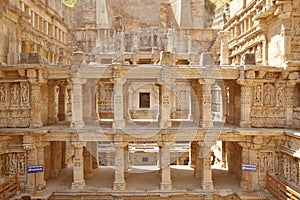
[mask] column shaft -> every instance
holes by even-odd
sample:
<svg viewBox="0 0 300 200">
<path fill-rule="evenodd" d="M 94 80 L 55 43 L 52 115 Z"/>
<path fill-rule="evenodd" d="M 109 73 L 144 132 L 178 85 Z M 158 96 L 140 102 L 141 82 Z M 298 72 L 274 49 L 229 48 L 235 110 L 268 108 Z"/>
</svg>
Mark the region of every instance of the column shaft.
<svg viewBox="0 0 300 200">
<path fill-rule="evenodd" d="M 116 148 L 115 163 L 115 179 L 113 185 L 113 190 L 125 190 L 126 186 L 126 184 L 124 176 L 124 150 L 121 144 L 115 144 Z"/>
<path fill-rule="evenodd" d="M 202 174 L 201 185 L 203 190 L 212 190 L 214 189 L 213 184 L 212 177 L 211 160 L 211 154 L 210 147 L 211 149 L 211 144 L 206 144 L 204 143 L 201 147 L 200 157 L 202 160 Z"/>
<path fill-rule="evenodd" d="M 251 111 L 251 105 L 252 93 L 252 89 L 250 86 L 246 85 L 242 85 L 241 88 L 241 95 L 240 102 L 241 106 L 240 115 L 240 127 L 247 128 L 251 127 L 251 119 L 250 115 Z"/>
<path fill-rule="evenodd" d="M 208 128 L 213 127 L 212 114 L 212 110 L 211 105 L 212 107 L 211 87 L 215 80 L 213 79 L 201 79 L 200 78 L 199 83 L 202 84 L 202 128 Z"/>
<path fill-rule="evenodd" d="M 85 188 L 84 171 L 83 166 L 84 168 L 83 157 L 83 144 L 80 142 L 73 142 L 75 153 L 73 161 L 73 177 L 72 190 L 80 190 Z"/>
<path fill-rule="evenodd" d="M 82 89 L 82 83 L 76 83 L 73 85 L 72 98 L 72 117 L 71 128 L 80 128 L 84 127 L 83 114 L 83 106 Z"/>
<path fill-rule="evenodd" d="M 115 78 L 114 83 L 114 108 L 113 113 L 114 111 L 114 117 L 113 128 L 116 129 L 121 129 L 125 127 L 124 112 L 124 108 L 123 90 L 123 86 L 126 80 L 119 78 Z"/>
<path fill-rule="evenodd" d="M 37 81 L 32 81 L 31 84 L 31 118 L 30 127 L 36 128 L 41 127 L 43 126 L 42 119 L 41 101 L 42 97 L 41 96 L 41 92 L 40 83 L 36 82 Z"/>
<path fill-rule="evenodd" d="M 163 191 L 167 191 L 172 190 L 171 172 L 170 165 L 170 148 L 169 143 L 164 143 L 159 147 L 160 149 L 160 160 L 161 178 L 161 190 Z"/>
<path fill-rule="evenodd" d="M 160 94 L 160 111 L 159 124 L 160 128 L 170 128 L 172 125 L 170 118 L 171 100 L 170 95 L 171 97 L 170 89 L 169 85 L 161 85 Z"/>
</svg>

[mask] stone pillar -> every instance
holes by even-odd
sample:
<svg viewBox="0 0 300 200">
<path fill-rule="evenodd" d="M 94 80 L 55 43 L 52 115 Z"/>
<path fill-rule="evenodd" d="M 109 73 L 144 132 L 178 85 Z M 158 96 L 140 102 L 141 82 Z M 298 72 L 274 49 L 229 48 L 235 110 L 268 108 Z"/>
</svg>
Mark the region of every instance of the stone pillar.
<svg viewBox="0 0 300 200">
<path fill-rule="evenodd" d="M 124 165 L 125 167 L 124 160 L 124 144 L 125 146 L 127 145 L 122 142 L 122 137 L 121 135 L 117 135 L 119 136 L 115 136 L 115 144 L 114 144 L 116 149 L 115 158 L 115 179 L 113 185 L 113 190 L 125 190 L 126 188 L 126 184 L 124 174 Z M 120 138 L 121 140 L 119 140 Z"/>
<path fill-rule="evenodd" d="M 113 98 L 113 110 L 114 114 L 113 127 L 115 129 L 121 129 L 125 128 L 124 109 L 124 108 L 123 87 L 126 82 L 126 79 L 121 77 L 123 77 L 121 66 L 122 68 L 121 64 L 113 64 L 113 73 L 114 79 L 113 81 L 114 85 Z"/>
<path fill-rule="evenodd" d="M 227 158 L 226 145 L 226 141 L 222 141 L 222 168 L 226 169 L 227 167 Z"/>
<path fill-rule="evenodd" d="M 41 100 L 42 99 L 41 94 L 41 83 L 37 79 L 38 73 L 37 75 L 37 70 L 33 69 L 29 69 L 28 71 L 27 69 L 27 76 L 29 79 L 30 84 L 31 82 L 31 116 L 30 127 L 35 128 L 41 127 L 43 126 L 42 119 Z"/>
<path fill-rule="evenodd" d="M 229 82 L 225 85 L 229 88 L 225 90 L 227 91 L 229 95 L 226 97 L 229 98 L 225 101 L 227 102 L 226 105 L 227 105 L 226 108 L 227 109 L 226 114 L 227 112 L 226 118 L 226 122 L 230 124 L 234 124 L 235 122 L 235 104 L 235 95 L 234 97 L 235 91 L 235 84 L 234 86 L 233 82 Z"/>
<path fill-rule="evenodd" d="M 62 169 L 67 168 L 67 146 L 66 141 L 62 141 L 62 145 L 61 143 L 62 147 L 62 151 L 61 149 L 62 153 L 61 156 L 62 154 L 61 167 Z"/>
<path fill-rule="evenodd" d="M 255 144 L 248 142 L 249 143 L 244 142 L 240 142 L 242 143 L 238 143 L 243 147 L 242 150 L 242 164 L 250 164 L 254 165 L 259 166 L 259 149 L 261 148 L 261 144 Z M 255 172 L 246 172 L 242 171 L 242 177 L 240 185 L 242 190 L 247 191 L 248 189 L 248 173 L 250 173 L 250 191 L 258 191 L 259 189 L 259 173 Z M 251 140 L 250 137 L 248 141 Z"/>
<path fill-rule="evenodd" d="M 71 128 L 82 128 L 84 127 L 83 112 L 83 101 L 82 86 L 85 82 L 86 84 L 86 80 L 76 80 L 73 86 L 72 93 L 72 117 Z"/>
<path fill-rule="evenodd" d="M 162 141 L 164 142 L 159 142 L 160 155 L 159 160 L 160 158 L 161 179 L 161 190 L 164 191 L 168 191 L 172 190 L 171 172 L 170 165 L 170 142 L 168 142 Z"/>
<path fill-rule="evenodd" d="M 90 148 L 84 148 L 83 152 L 83 156 L 84 170 L 84 178 L 91 178 L 93 175 L 93 170 L 92 155 L 90 151 Z"/>
<path fill-rule="evenodd" d="M 43 165 L 45 169 L 44 158 L 44 145 L 41 141 L 37 146 L 37 161 L 38 165 Z M 44 172 L 40 173 L 38 173 L 36 174 L 37 178 L 37 190 L 40 190 L 38 191 L 45 189 L 46 185 L 46 181 L 44 179 Z"/>
<path fill-rule="evenodd" d="M 54 104 L 56 103 L 55 100 L 55 87 L 57 83 L 55 82 L 57 81 L 48 81 L 48 85 L 47 83 L 48 89 L 48 123 L 53 124 L 56 122 L 56 118 L 55 109 L 56 105 Z"/>
<path fill-rule="evenodd" d="M 196 150 L 197 146 L 197 141 L 192 141 L 190 145 L 189 160 L 189 165 L 191 168 L 195 168 L 197 154 Z"/>
<path fill-rule="evenodd" d="M 251 105 L 253 96 L 252 88 L 253 83 L 249 80 L 238 80 L 237 83 L 241 85 L 241 89 L 240 106 L 240 127 L 245 128 L 250 128 L 251 126 L 251 115 L 250 117 L 251 111 Z"/>
<path fill-rule="evenodd" d="M 213 127 L 212 114 L 212 103 L 211 90 L 211 86 L 215 81 L 214 79 L 210 79 L 206 78 L 208 79 L 199 79 L 199 82 L 202 86 L 202 116 L 201 120 L 202 128 L 208 128 Z"/>
<path fill-rule="evenodd" d="M 196 142 L 195 145 L 195 163 L 194 176 L 197 178 L 201 178 L 202 180 L 203 164 L 203 158 L 201 154 L 200 154 L 202 142 Z"/>
<path fill-rule="evenodd" d="M 128 145 L 124 147 L 124 172 L 127 173 L 129 168 L 130 168 L 129 157 L 129 146 Z"/>
<path fill-rule="evenodd" d="M 58 109 L 58 117 L 59 121 L 63 121 L 67 118 L 65 118 L 66 114 L 66 103 L 67 93 L 66 95 L 67 91 L 66 92 L 67 88 L 67 84 L 66 83 L 62 83 L 61 85 L 60 83 L 59 90 L 59 97 L 58 104 L 59 102 Z"/>
<path fill-rule="evenodd" d="M 211 159 L 211 153 L 210 149 L 212 145 L 213 144 L 207 143 L 203 143 L 200 148 L 200 159 L 202 159 L 202 167 L 201 184 L 203 190 L 214 190 L 212 178 Z"/>
<path fill-rule="evenodd" d="M 84 171 L 83 152 L 83 148 L 84 146 L 82 142 L 72 142 L 72 144 L 74 147 L 75 154 L 73 160 L 73 177 L 72 190 L 80 190 L 85 188 Z"/>
<path fill-rule="evenodd" d="M 166 85 L 161 85 L 160 88 L 160 105 L 159 120 L 159 124 L 160 128 L 170 128 L 172 125 L 172 123 L 170 119 L 170 111 L 171 107 L 170 102 L 171 101 L 170 94 L 170 90 L 168 86 Z"/>
<path fill-rule="evenodd" d="M 97 169 L 99 165 L 98 154 L 98 143 L 97 141 L 95 142 L 90 142 L 90 147 L 89 151 L 91 152 L 92 158 L 92 167 L 93 169 Z"/>
<path fill-rule="evenodd" d="M 27 166 L 35 165 L 39 164 L 37 162 L 37 151 L 36 147 L 33 146 L 32 148 L 28 149 L 27 150 Z M 34 177 L 35 176 L 32 172 L 32 174 L 28 174 L 27 177 L 27 182 L 26 187 L 25 189 L 27 193 L 33 193 L 35 192 Z"/>
<path fill-rule="evenodd" d="M 219 36 L 221 39 L 220 60 L 220 65 L 229 65 L 229 49 L 228 44 L 230 33 L 230 32 L 221 31 L 220 33 L 219 31 Z"/>
<path fill-rule="evenodd" d="M 58 141 L 53 141 L 55 142 L 51 142 L 51 177 L 57 178 L 59 175 L 59 171 L 61 168 L 62 150 L 61 145 L 62 143 Z"/>
<path fill-rule="evenodd" d="M 94 98 L 93 94 L 92 96 L 93 91 L 92 90 L 92 86 L 90 82 L 90 80 L 88 83 L 84 85 L 83 90 L 83 118 L 85 122 L 92 122 L 92 113 L 96 111 L 92 110 L 92 98 Z"/>
</svg>

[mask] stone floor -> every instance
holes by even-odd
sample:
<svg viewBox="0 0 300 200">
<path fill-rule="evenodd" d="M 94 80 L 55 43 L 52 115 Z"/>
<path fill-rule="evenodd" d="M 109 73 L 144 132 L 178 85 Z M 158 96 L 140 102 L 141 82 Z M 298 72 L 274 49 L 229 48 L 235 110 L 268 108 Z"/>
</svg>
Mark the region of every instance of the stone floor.
<svg viewBox="0 0 300 200">
<path fill-rule="evenodd" d="M 126 191 L 123 193 L 130 194 L 160 194 L 160 177 L 158 168 L 155 166 L 132 166 L 126 176 Z M 213 168 L 213 172 L 214 194 L 225 197 L 231 194 L 237 194 L 247 199 L 259 199 L 265 197 L 267 194 L 261 192 L 259 193 L 253 193 L 249 194 L 240 190 L 239 181 L 234 175 L 229 175 L 227 170 L 217 169 L 219 168 Z M 193 176 L 194 170 L 186 166 L 171 166 L 171 177 L 173 185 L 173 189 L 171 193 L 175 194 L 196 194 L 207 193 L 207 191 L 203 191 L 200 187 L 200 179 Z M 86 186 L 85 193 L 106 194 L 114 193 L 117 192 L 112 190 L 114 177 L 114 168 L 109 166 L 102 166 L 97 169 L 95 169 L 92 177 L 86 179 Z M 72 193 L 74 196 L 74 191 L 71 190 L 72 181 L 73 179 L 72 175 L 73 171 L 72 166 L 70 166 L 65 169 L 61 170 L 58 178 L 54 179 L 49 179 L 47 182 L 47 187 L 45 191 L 36 195 L 31 195 L 33 199 L 46 199 L 50 197 L 53 192 L 58 193 L 65 193 L 63 194 Z M 11 199 L 19 199 L 26 194 L 20 194 Z"/>
<path fill-rule="evenodd" d="M 126 191 L 137 191 L 158 192 L 160 189 L 160 177 L 158 168 L 154 166 L 148 167 L 138 166 L 134 166 L 129 169 L 127 174 L 125 175 L 126 179 Z M 183 192 L 188 191 L 200 192 L 200 179 L 193 176 L 194 170 L 186 166 L 171 166 L 171 177 L 173 185 L 173 191 Z M 112 191 L 113 182 L 114 178 L 114 171 L 113 167 L 105 166 L 94 170 L 94 173 L 92 177 L 86 179 L 86 191 L 92 191 L 102 192 Z M 229 176 L 226 170 L 217 169 L 213 169 L 213 180 L 215 189 L 219 191 L 223 190 L 229 192 L 229 191 L 234 192 L 239 190 L 239 180 L 233 176 Z M 65 191 L 70 190 L 72 182 L 72 167 L 68 167 L 68 168 L 61 170 L 60 175 L 57 179 L 51 179 L 47 181 L 47 187 L 46 191 Z"/>
</svg>

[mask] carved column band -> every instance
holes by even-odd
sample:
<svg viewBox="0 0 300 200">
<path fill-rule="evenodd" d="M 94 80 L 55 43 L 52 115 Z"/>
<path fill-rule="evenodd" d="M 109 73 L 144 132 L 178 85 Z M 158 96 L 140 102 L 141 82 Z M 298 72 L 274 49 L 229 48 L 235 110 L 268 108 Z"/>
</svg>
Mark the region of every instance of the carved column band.
<svg viewBox="0 0 300 200">
<path fill-rule="evenodd" d="M 251 106 L 253 95 L 252 97 L 253 93 L 252 91 L 254 83 L 252 81 L 248 80 L 238 80 L 237 82 L 241 87 L 240 108 L 240 127 L 245 128 L 247 128 L 251 127 Z"/>
<path fill-rule="evenodd" d="M 199 79 L 199 82 L 202 86 L 202 119 L 202 128 L 208 128 L 213 127 L 212 114 L 212 110 L 211 106 L 212 102 L 211 91 L 211 85 L 216 81 L 213 79 L 206 78 L 208 79 Z"/>
<path fill-rule="evenodd" d="M 84 146 L 82 142 L 73 142 L 72 144 L 74 147 L 75 154 L 73 160 L 73 177 L 72 190 L 80 190 L 85 188 L 84 171 L 83 152 L 83 150 Z"/>
<path fill-rule="evenodd" d="M 122 136 L 120 135 L 115 135 L 115 141 L 114 145 L 116 150 L 115 155 L 115 179 L 113 185 L 113 190 L 125 190 L 126 188 L 126 184 L 124 174 L 124 169 L 125 165 L 124 158 L 124 147 L 128 146 L 127 145 L 127 143 L 122 142 Z"/>
<path fill-rule="evenodd" d="M 161 190 L 163 191 L 167 191 L 172 190 L 171 172 L 170 165 L 170 143 L 168 142 L 159 142 L 158 144 L 159 146 L 160 156 L 160 160 L 161 178 Z"/>
<path fill-rule="evenodd" d="M 71 128 L 80 128 L 84 127 L 83 112 L 83 106 L 82 87 L 86 80 L 76 80 L 73 86 L 72 99 L 72 119 Z"/>
<path fill-rule="evenodd" d="M 34 80 L 32 80 L 31 82 L 30 80 L 31 86 L 31 118 L 30 127 L 36 128 L 41 127 L 43 126 L 42 119 L 41 100 L 42 99 L 41 94 L 41 88 L 40 83 Z"/>
<path fill-rule="evenodd" d="M 201 181 L 201 185 L 203 190 L 214 190 L 212 177 L 211 158 L 211 146 L 214 144 L 205 142 L 203 143 L 199 143 L 200 147 L 199 158 L 201 162 L 202 160 L 202 168 Z"/>
</svg>

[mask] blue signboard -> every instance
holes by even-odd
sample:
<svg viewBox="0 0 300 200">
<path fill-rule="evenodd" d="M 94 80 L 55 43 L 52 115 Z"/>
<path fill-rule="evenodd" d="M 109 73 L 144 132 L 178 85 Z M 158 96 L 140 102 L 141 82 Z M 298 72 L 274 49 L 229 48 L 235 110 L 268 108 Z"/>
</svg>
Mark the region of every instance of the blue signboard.
<svg viewBox="0 0 300 200">
<path fill-rule="evenodd" d="M 33 165 L 31 166 L 27 166 L 27 172 L 28 174 L 33 173 L 39 173 L 44 171 L 43 166 L 44 165 Z"/>
<path fill-rule="evenodd" d="M 251 172 L 257 172 L 257 165 L 247 164 L 242 164 L 242 171 Z"/>
</svg>

